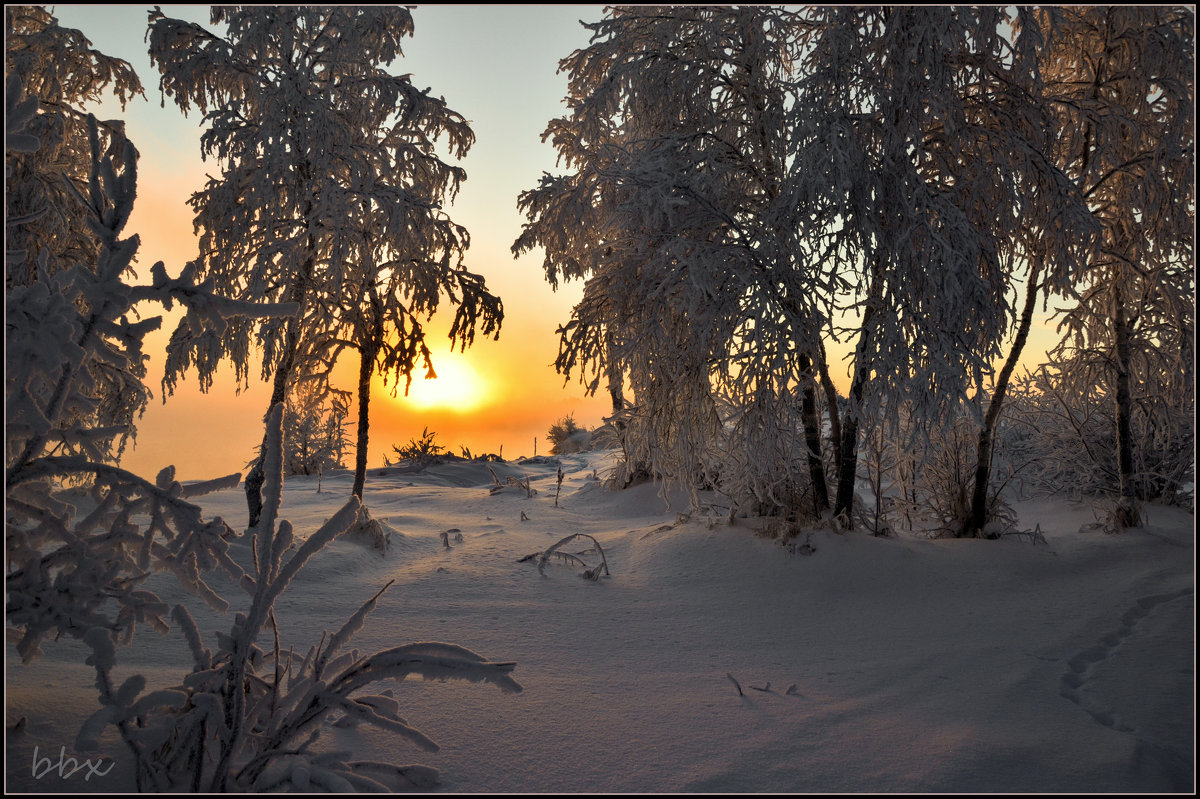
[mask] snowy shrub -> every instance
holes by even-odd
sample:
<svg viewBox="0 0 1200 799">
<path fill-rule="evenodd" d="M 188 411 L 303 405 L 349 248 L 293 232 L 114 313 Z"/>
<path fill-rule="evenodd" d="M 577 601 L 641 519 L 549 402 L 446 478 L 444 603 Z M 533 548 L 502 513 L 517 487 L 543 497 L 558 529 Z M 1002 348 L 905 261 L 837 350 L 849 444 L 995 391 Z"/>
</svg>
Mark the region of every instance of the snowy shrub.
<svg viewBox="0 0 1200 799">
<path fill-rule="evenodd" d="M 376 549 L 382 554 L 386 553 L 389 547 L 391 538 L 391 527 L 385 528 L 384 524 L 371 516 L 367 507 L 363 505 L 359 509 L 355 522 L 345 532 L 344 537 L 348 539 Z"/>
<path fill-rule="evenodd" d="M 1011 413 L 1012 436 L 1019 437 L 1029 465 L 1019 474 L 1022 482 L 1033 494 L 1064 494 L 1075 500 L 1102 497 L 1114 499 L 1120 491 L 1113 401 L 1105 384 L 1103 364 L 1053 361 L 1016 383 L 1016 394 Z M 1194 394 L 1184 390 L 1139 393 L 1133 405 L 1134 481 L 1138 499 L 1192 507 L 1194 502 L 1195 448 Z"/>
<path fill-rule="evenodd" d="M 440 459 L 446 448 L 436 442 L 437 434 L 425 427 L 419 439 L 413 438 L 404 446 L 393 445 L 393 450 L 400 459 L 422 468 L 440 462 Z"/>
<path fill-rule="evenodd" d="M 587 451 L 592 448 L 592 431 L 578 426 L 571 414 L 561 418 L 550 426 L 547 437 L 551 444 L 551 455 L 567 454 Z"/>
<path fill-rule="evenodd" d="M 971 504 L 976 463 L 978 425 L 972 417 L 961 417 L 944 429 L 935 431 L 929 438 L 930 449 L 916 477 L 916 488 L 932 532 L 938 535 L 960 535 L 971 516 Z M 989 503 L 988 524 L 1003 517 L 1012 522 L 1011 514 L 998 496 L 992 495 Z"/>
<path fill-rule="evenodd" d="M 718 441 L 721 447 L 713 473 L 713 490 L 728 499 L 735 513 L 740 511 L 756 516 L 787 516 L 795 520 L 812 520 L 820 516 L 814 504 L 812 475 L 808 467 L 808 449 L 799 415 L 799 398 L 770 399 L 763 397 L 754 413 L 738 411 L 732 403 L 722 405 L 725 415 Z"/>
</svg>

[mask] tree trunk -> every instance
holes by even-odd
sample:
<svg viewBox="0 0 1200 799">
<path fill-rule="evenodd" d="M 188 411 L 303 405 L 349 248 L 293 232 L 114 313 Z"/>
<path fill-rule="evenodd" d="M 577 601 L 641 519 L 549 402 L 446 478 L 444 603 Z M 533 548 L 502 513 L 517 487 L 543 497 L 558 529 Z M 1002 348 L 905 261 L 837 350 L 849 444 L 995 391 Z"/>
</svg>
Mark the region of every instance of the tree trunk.
<svg viewBox="0 0 1200 799">
<path fill-rule="evenodd" d="M 864 313 L 860 338 L 855 357 L 855 370 L 849 397 L 849 411 L 842 423 L 842 434 L 840 442 L 840 456 L 838 484 L 834 510 L 835 517 L 841 520 L 842 525 L 848 529 L 853 527 L 852 512 L 856 479 L 858 437 L 862 411 L 861 406 L 865 385 L 871 373 L 866 352 L 873 333 L 872 325 L 875 309 L 874 302 L 869 301 Z"/>
<path fill-rule="evenodd" d="M 272 395 L 264 421 L 264 425 L 272 408 L 286 400 L 288 385 L 292 376 L 299 347 L 300 326 L 306 310 L 307 291 L 315 266 L 315 259 L 309 256 L 304 263 L 290 294 L 289 301 L 297 303 L 298 307 L 295 315 L 289 319 L 286 326 L 283 350 L 279 364 L 274 374 Z M 267 435 L 265 431 L 263 441 L 245 479 L 245 490 L 248 508 L 248 527 L 255 527 L 262 516 L 262 488 L 265 478 L 262 460 L 266 444 Z M 309 238 L 309 252 L 316 248 L 311 232 Z"/>
<path fill-rule="evenodd" d="M 820 346 L 821 358 L 819 365 L 819 372 L 820 380 L 826 399 L 826 404 L 830 422 L 832 447 L 835 461 L 835 472 L 840 473 L 841 455 L 840 449 L 841 433 L 840 413 L 837 392 L 829 376 L 828 366 L 823 342 Z"/>
<path fill-rule="evenodd" d="M 967 537 L 978 536 L 983 530 L 987 521 L 987 491 L 990 480 L 990 471 L 995 432 L 999 420 L 1010 379 L 1027 341 L 1036 305 L 1040 269 L 1033 267 L 1029 276 L 1024 304 L 1013 346 L 997 379 L 985 418 L 984 426 L 979 435 L 971 512 L 960 535 Z"/>
<path fill-rule="evenodd" d="M 1119 499 L 1112 523 L 1119 529 L 1142 526 L 1142 520 L 1136 492 L 1131 423 L 1130 350 L 1130 327 L 1125 312 L 1124 301 L 1118 276 L 1113 284 L 1113 325 L 1116 354 L 1116 424 L 1119 476 Z"/>
<path fill-rule="evenodd" d="M 362 500 L 365 482 L 368 442 L 370 381 L 373 371 L 373 367 L 378 348 L 364 343 L 360 351 L 360 363 L 358 389 L 358 418 L 355 471 L 352 494 Z"/>
<path fill-rule="evenodd" d="M 619 433 L 625 429 L 624 421 L 616 417 L 625 409 L 625 402 L 623 392 L 623 376 L 621 368 L 615 361 L 612 352 L 615 346 L 611 333 L 605 332 L 605 342 L 607 389 L 610 396 L 614 418 L 614 427 Z"/>
<path fill-rule="evenodd" d="M 801 370 L 805 378 L 801 398 L 801 420 L 807 448 L 807 458 L 811 482 L 813 487 L 814 508 L 815 516 L 820 517 L 829 507 L 829 497 L 825 471 L 821 451 L 820 422 L 816 404 L 816 389 L 811 360 L 806 356 L 801 356 L 800 361 Z"/>
</svg>

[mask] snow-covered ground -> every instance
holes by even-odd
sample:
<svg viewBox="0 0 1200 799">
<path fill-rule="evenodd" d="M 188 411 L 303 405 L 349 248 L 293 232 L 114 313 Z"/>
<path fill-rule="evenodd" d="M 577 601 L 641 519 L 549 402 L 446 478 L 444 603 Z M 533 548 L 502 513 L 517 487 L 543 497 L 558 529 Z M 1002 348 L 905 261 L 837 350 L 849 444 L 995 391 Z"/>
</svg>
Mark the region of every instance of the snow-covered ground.
<svg viewBox="0 0 1200 799">
<path fill-rule="evenodd" d="M 1094 519 L 1090 509 L 1052 500 L 1018 504 L 1022 527 L 1039 525 L 1048 542 L 945 540 L 818 531 L 809 538 L 812 554 L 793 554 L 755 532 L 756 520 L 683 518 L 648 485 L 611 493 L 591 473 L 604 474 L 610 455 L 589 453 L 561 458 L 566 477 L 555 508 L 555 463 L 497 464 L 497 473 L 530 476 L 537 496 L 512 489 L 490 495 L 491 476 L 481 463 L 444 464 L 422 474 L 370 471 L 365 500 L 373 515 L 394 530 L 387 554 L 341 539 L 319 555 L 276 605 L 283 645 L 307 648 L 390 580 L 396 580 L 354 644 L 364 653 L 422 639 L 459 643 L 493 660 L 513 660 L 523 692 L 513 695 L 475 683 L 405 682 L 395 688 L 406 718 L 442 746 L 426 754 L 374 728 L 330 731 L 326 744 L 364 758 L 435 766 L 445 792 L 1191 792 L 1194 788 L 1194 516 L 1177 509 L 1150 507 L 1148 527 L 1116 536 L 1079 530 Z M 102 752 L 75 752 L 75 730 L 98 706 L 80 645 L 60 640 L 30 667 L 6 648 L 7 787 L 8 791 L 127 790 L 131 763 L 111 736 Z M 324 478 L 288 478 L 282 512 L 303 536 L 333 514 L 350 495 L 349 473 Z M 183 642 L 140 629 L 134 645 L 121 653 L 123 674 L 143 672 L 151 683 L 177 684 L 191 664 Z M 612 576 L 588 582 L 574 564 L 517 562 L 572 533 L 592 534 L 602 545 Z M 207 512 L 240 523 L 246 511 L 240 489 L 200 498 Z M 230 620 L 195 609 L 202 630 L 228 629 Z M 179 590 L 155 577 L 164 599 L 178 602 Z M 239 601 L 231 586 L 219 585 L 226 598 Z"/>
</svg>

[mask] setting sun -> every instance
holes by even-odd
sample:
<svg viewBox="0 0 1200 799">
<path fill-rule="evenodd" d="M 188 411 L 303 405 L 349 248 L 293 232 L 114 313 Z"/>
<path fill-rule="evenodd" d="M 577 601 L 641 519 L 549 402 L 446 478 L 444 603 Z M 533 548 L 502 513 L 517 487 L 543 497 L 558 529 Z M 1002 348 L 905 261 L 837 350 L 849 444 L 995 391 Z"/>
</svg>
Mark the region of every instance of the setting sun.
<svg viewBox="0 0 1200 799">
<path fill-rule="evenodd" d="M 466 354 L 444 350 L 434 350 L 432 358 L 436 378 L 425 378 L 421 369 L 415 370 L 406 397 L 402 380 L 395 393 L 394 401 L 407 404 L 423 410 L 434 409 L 443 409 L 456 412 L 467 412 L 478 408 L 486 402 L 488 393 L 485 379 L 468 363 Z M 389 382 L 384 390 L 390 398 L 395 384 Z M 382 378 L 377 375 L 374 379 L 382 385 Z"/>
</svg>

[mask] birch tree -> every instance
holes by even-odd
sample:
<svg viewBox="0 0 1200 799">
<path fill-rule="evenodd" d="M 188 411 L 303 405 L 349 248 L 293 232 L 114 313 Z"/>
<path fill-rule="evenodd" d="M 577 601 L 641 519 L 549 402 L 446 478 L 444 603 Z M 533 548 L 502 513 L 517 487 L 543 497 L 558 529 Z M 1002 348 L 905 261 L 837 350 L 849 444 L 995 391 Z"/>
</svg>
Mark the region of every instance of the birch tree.
<svg viewBox="0 0 1200 799">
<path fill-rule="evenodd" d="M 842 310 L 851 311 L 855 325 L 832 328 L 831 335 L 854 337 L 849 402 L 843 417 L 835 513 L 849 524 L 853 502 L 860 426 L 883 421 L 903 407 L 920 428 L 948 422 L 970 393 L 979 391 L 1009 327 L 1012 310 L 1008 296 L 1020 249 L 1025 214 L 1033 207 L 1049 208 L 1069 190 L 1026 139 L 1038 122 L 1025 90 L 1036 83 L 1035 39 L 1004 36 L 1005 9 L 925 8 L 820 8 L 806 13 L 803 27 L 806 50 L 797 85 L 796 113 L 804 120 L 806 141 L 798 172 L 806 177 L 797 192 L 815 223 L 806 229 Z M 1044 241 L 1055 271 L 1041 277 L 1049 285 L 1062 285 L 1081 255 L 1071 239 L 1060 237 Z"/>
<path fill-rule="evenodd" d="M 1060 350 L 1104 363 L 1106 391 L 1114 405 L 1118 500 L 1111 521 L 1115 529 L 1140 525 L 1133 416 L 1139 396 L 1152 402 L 1172 393 L 1166 386 L 1194 373 L 1194 218 L 1195 214 L 1194 9 L 1132 6 L 1065 9 L 1044 15 L 1046 92 L 1056 104 L 1054 160 L 1075 182 L 1103 233 L 1100 246 L 1080 276 L 1076 305 L 1066 310 L 1059 325 L 1065 337 Z M 1188 414 L 1185 388 L 1183 403 L 1173 414 Z"/>
<path fill-rule="evenodd" d="M 586 279 L 584 298 L 561 331 L 559 369 L 587 372 L 592 390 L 616 372 L 627 374 L 636 399 L 629 420 L 649 462 L 680 480 L 709 482 L 718 472 L 726 489 L 746 475 L 745 490 L 773 504 L 796 507 L 794 496 L 781 502 L 767 476 L 806 452 L 814 511 L 824 507 L 815 386 L 826 370 L 824 339 L 854 341 L 849 402 L 843 414 L 828 400 L 829 420 L 839 432 L 834 514 L 851 525 L 859 439 L 864 425 L 884 422 L 903 408 L 921 430 L 946 422 L 983 382 L 1010 326 L 1012 283 L 1020 256 L 1029 251 L 1023 217 L 1034 212 L 1050 234 L 1037 239 L 1052 266 L 1033 280 L 1042 289 L 1061 288 L 1080 262 L 1087 237 L 1057 234 L 1069 218 L 1052 212 L 1077 190 L 1044 156 L 1040 108 L 1028 95 L 1037 85 L 1036 35 L 1006 37 L 1004 9 L 778 9 L 618 8 L 593 26 L 593 44 L 562 62 L 571 79 L 568 116 L 546 130 L 574 174 L 547 177 L 518 201 L 531 220 L 514 250 L 545 247 L 547 278 Z"/>
<path fill-rule="evenodd" d="M 184 371 L 194 365 L 205 390 L 219 361 L 231 359 L 241 382 L 246 380 L 253 342 L 263 353 L 263 377 L 273 379 L 271 406 L 284 400 L 302 351 L 321 358 L 334 338 L 340 307 L 363 302 L 360 292 L 371 278 L 361 272 L 382 264 L 364 254 L 361 231 L 368 222 L 380 224 L 377 247 L 392 247 L 405 264 L 398 272 L 405 291 L 435 295 L 453 276 L 423 268 L 431 262 L 451 272 L 455 264 L 427 254 L 437 243 L 420 241 L 421 214 L 438 214 L 436 202 L 448 167 L 432 154 L 433 143 L 441 139 L 453 157 L 463 156 L 475 138 L 467 122 L 441 99 L 416 88 L 408 75 L 393 75 L 382 69 L 402 55 L 401 41 L 413 31 L 411 13 L 400 7 L 214 7 L 211 23 L 225 25 L 224 36 L 151 11 L 149 37 L 151 57 L 161 73 L 160 86 L 186 113 L 194 107 L 204 115 L 203 153 L 220 161 L 222 172 L 191 198 L 202 243 L 197 266 L 233 297 L 287 299 L 300 307 L 291 319 L 231 327 L 224 337 L 196 336 L 180 328 L 173 337 L 166 381 L 169 390 Z M 252 527 L 261 508 L 261 464 L 257 462 L 245 482 Z M 465 337 L 476 319 L 470 316 L 454 334 Z"/>
<path fill-rule="evenodd" d="M 606 380 L 630 465 L 648 464 L 654 472 L 692 488 L 717 482 L 738 501 L 752 499 L 770 507 L 798 507 L 800 492 L 812 491 L 814 511 L 823 508 L 825 483 L 814 414 L 801 415 L 797 394 L 813 395 L 821 312 L 805 261 L 809 253 L 793 234 L 798 224 L 788 182 L 798 140 L 787 114 L 787 82 L 796 53 L 794 12 L 767 8 L 638 8 L 612 8 L 604 20 L 591 25 L 593 44 L 563 60 L 561 69 L 570 75 L 569 116 L 551 122 L 546 131 L 571 174 L 544 177 L 537 188 L 521 194 L 518 204 L 530 219 L 513 252 L 543 247 L 548 281 L 585 279 L 584 297 L 562 329 L 558 369 L 566 375 L 577 370 L 591 392 Z M 805 451 L 808 440 L 816 445 L 799 470 L 794 453 Z M 621 385 L 626 375 L 635 400 L 627 407 Z"/>
<path fill-rule="evenodd" d="M 504 315 L 501 300 L 487 290 L 484 278 L 463 268 L 462 260 L 470 241 L 466 230 L 436 210 L 438 203 L 429 197 L 429 212 L 409 217 L 417 222 L 410 234 L 380 247 L 381 237 L 364 230 L 363 245 L 357 256 L 376 266 L 362 270 L 364 281 L 357 297 L 336 310 L 342 323 L 330 348 L 329 365 L 345 348 L 358 351 L 357 418 L 355 472 L 352 493 L 362 499 L 365 482 L 369 435 L 370 386 L 373 375 L 380 374 L 396 393 L 403 382 L 406 395 L 414 372 L 420 369 L 425 379 L 437 379 L 423 327 L 438 308 L 443 292 L 456 307 L 449 337 L 464 350 L 473 343 L 477 327 L 484 335 L 497 335 Z M 457 179 L 448 187 L 426 179 L 423 188 L 439 197 L 457 189 Z"/>
</svg>

